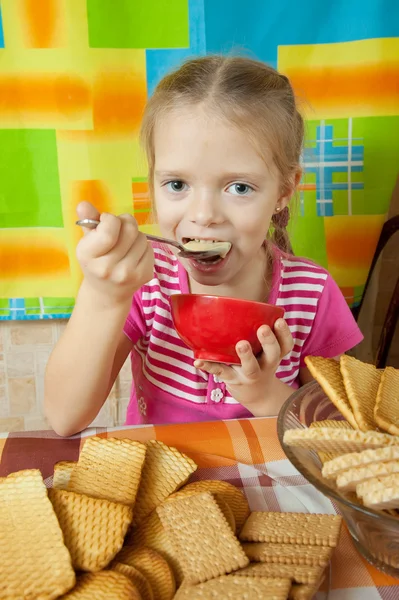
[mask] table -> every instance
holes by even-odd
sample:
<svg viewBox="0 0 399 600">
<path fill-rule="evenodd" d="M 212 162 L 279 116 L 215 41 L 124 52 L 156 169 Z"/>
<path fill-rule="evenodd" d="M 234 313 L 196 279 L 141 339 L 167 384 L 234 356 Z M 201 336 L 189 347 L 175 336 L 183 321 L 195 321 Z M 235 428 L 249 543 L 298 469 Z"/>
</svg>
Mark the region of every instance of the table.
<svg viewBox="0 0 399 600">
<path fill-rule="evenodd" d="M 107 437 L 126 438 L 142 441 L 157 439 L 186 453 L 196 461 L 199 467 L 195 477 L 199 479 L 221 479 L 231 482 L 245 491 L 252 510 L 335 513 L 333 505 L 298 473 L 286 458 L 278 441 L 275 417 L 249 419 L 173 425 L 129 427 L 87 430 L 81 434 L 65 439 L 49 431 L 0 434 L 0 477 L 21 469 L 39 468 L 42 472 L 46 485 L 51 486 L 54 463 L 63 460 L 77 460 L 83 440 L 92 434 Z M 329 600 L 386 600 L 399 598 L 399 581 L 378 571 L 366 562 L 355 549 L 347 528 L 343 527 L 339 543 L 332 560 Z"/>
</svg>

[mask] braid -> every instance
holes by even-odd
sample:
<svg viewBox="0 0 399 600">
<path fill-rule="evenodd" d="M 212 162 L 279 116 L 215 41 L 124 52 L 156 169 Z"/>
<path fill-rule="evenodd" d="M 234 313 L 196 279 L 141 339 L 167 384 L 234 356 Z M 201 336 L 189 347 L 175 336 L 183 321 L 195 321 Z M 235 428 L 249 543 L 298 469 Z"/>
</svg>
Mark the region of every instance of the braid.
<svg viewBox="0 0 399 600">
<path fill-rule="evenodd" d="M 287 230 L 287 226 L 289 221 L 290 215 L 289 207 L 287 205 L 281 212 L 274 214 L 272 218 L 272 222 L 274 229 L 272 236 L 272 240 L 276 246 L 284 252 L 291 254 L 293 253 L 292 247 L 289 238 Z"/>
</svg>

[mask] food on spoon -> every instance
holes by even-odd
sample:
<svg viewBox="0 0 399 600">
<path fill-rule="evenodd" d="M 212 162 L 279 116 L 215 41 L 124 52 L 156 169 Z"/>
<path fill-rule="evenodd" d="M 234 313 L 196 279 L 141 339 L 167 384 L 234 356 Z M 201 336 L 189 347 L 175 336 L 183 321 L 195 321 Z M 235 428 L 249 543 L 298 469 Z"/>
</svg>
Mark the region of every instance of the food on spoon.
<svg viewBox="0 0 399 600">
<path fill-rule="evenodd" d="M 185 249 L 198 252 L 211 251 L 217 253 L 221 258 L 225 258 L 231 248 L 231 243 L 229 242 L 218 241 L 200 240 L 192 240 L 183 244 Z"/>
</svg>

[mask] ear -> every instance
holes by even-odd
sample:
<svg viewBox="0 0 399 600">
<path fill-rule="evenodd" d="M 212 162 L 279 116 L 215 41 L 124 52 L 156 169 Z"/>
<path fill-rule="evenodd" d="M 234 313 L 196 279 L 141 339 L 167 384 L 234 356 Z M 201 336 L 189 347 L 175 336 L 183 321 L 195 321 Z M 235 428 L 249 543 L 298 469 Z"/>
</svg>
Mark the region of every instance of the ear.
<svg viewBox="0 0 399 600">
<path fill-rule="evenodd" d="M 290 179 L 287 181 L 282 190 L 282 194 L 279 199 L 277 204 L 280 210 L 283 210 L 289 203 L 291 198 L 294 194 L 301 180 L 302 176 L 302 170 L 299 166 L 293 173 Z"/>
</svg>

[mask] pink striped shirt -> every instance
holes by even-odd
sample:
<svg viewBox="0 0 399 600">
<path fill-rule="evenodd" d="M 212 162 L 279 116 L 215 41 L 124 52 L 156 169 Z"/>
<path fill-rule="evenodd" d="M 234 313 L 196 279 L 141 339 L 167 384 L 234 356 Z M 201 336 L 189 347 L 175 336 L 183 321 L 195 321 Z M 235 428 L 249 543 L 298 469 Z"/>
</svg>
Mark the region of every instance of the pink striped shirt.
<svg viewBox="0 0 399 600">
<path fill-rule="evenodd" d="M 155 265 L 154 278 L 136 293 L 124 329 L 125 333 L 133 343 L 131 358 L 133 381 L 130 401 L 127 411 L 126 424 L 184 422 L 248 417 L 252 415 L 229 394 L 224 383 L 195 368 L 193 353 L 179 337 L 172 322 L 170 300 L 172 294 L 189 293 L 189 285 L 186 271 L 174 255 L 166 250 L 154 247 Z M 362 335 L 338 287 L 327 271 L 307 260 L 276 253 L 269 302 L 284 307 L 285 318 L 293 336 L 294 348 L 281 362 L 276 374 L 280 380 L 295 388 L 299 385 L 299 369 L 304 366 L 304 358 L 308 355 L 332 357 L 342 354 L 361 341 Z"/>
</svg>

